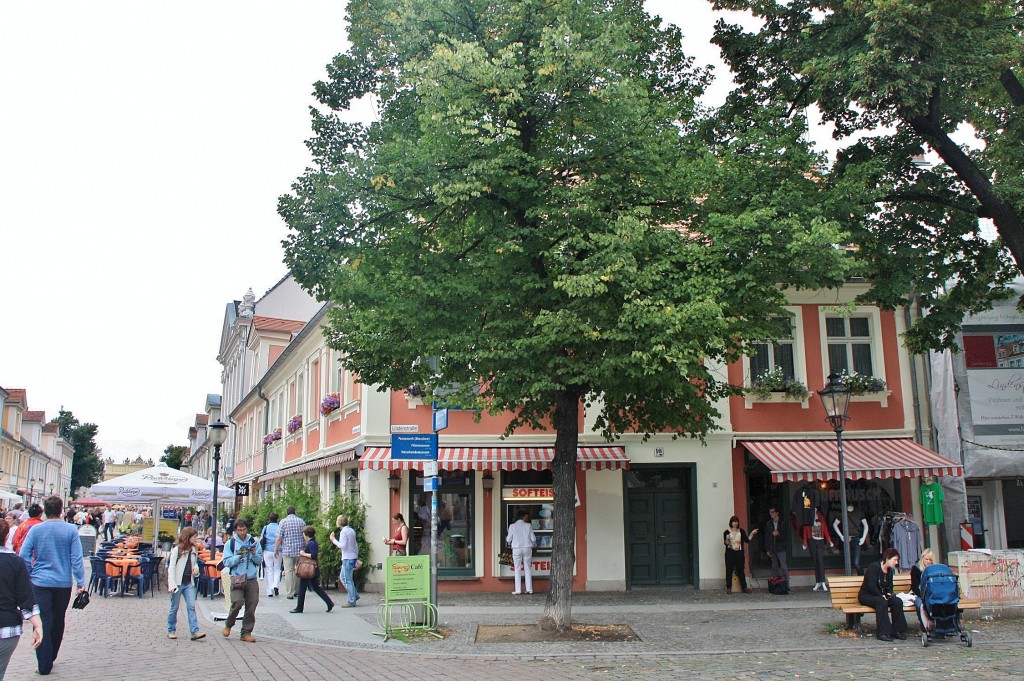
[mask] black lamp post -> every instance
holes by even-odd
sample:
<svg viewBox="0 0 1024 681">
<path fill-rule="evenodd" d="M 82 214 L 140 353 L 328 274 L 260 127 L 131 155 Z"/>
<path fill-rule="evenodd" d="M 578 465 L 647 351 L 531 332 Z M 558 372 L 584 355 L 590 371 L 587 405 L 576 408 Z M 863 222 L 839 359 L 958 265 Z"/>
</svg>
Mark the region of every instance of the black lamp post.
<svg viewBox="0 0 1024 681">
<path fill-rule="evenodd" d="M 357 475 L 353 471 L 346 479 L 348 486 L 348 490 L 350 494 L 354 497 L 359 494 L 359 481 Z"/>
<path fill-rule="evenodd" d="M 220 450 L 227 437 L 227 425 L 219 420 L 210 425 L 209 440 L 214 447 L 213 464 L 213 484 L 211 530 L 211 557 L 216 554 L 217 520 L 218 486 L 220 455 Z"/>
<path fill-rule="evenodd" d="M 818 392 L 823 404 L 826 414 L 826 418 L 837 435 L 837 441 L 840 493 L 842 534 L 844 538 L 844 567 L 846 576 L 851 576 L 850 539 L 847 506 L 846 481 L 842 440 L 843 424 L 848 418 L 848 412 L 851 396 L 850 386 L 845 383 L 841 375 L 832 374 L 828 378 L 828 382 L 824 388 Z"/>
</svg>

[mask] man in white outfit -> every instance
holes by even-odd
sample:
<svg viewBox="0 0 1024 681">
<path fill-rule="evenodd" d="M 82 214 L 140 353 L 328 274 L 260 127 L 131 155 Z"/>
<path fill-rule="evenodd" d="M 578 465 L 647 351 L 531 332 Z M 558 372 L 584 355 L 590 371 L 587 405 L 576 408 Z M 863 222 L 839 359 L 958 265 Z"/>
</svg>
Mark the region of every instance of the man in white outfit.
<svg viewBox="0 0 1024 681">
<path fill-rule="evenodd" d="M 525 573 L 525 589 L 527 594 L 532 594 L 532 550 L 536 542 L 536 537 L 533 531 L 529 513 L 525 511 L 520 511 L 518 520 L 509 527 L 505 543 L 511 547 L 513 556 L 514 588 L 513 595 L 518 595 L 522 593 L 521 584 L 521 576 Z"/>
</svg>

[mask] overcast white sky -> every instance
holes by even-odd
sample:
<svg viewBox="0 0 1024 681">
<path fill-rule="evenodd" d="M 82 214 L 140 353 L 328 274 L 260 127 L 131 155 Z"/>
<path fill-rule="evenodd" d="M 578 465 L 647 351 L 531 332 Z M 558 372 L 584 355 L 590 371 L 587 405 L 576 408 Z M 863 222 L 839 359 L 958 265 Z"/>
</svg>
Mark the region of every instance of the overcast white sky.
<svg viewBox="0 0 1024 681">
<path fill-rule="evenodd" d="M 37 0 L 0 3 L 0 246 L 4 277 L 0 347 L 0 387 L 27 389 L 29 406 L 52 419 L 63 405 L 81 421 L 99 424 L 97 441 L 107 457 L 159 457 L 168 444 L 187 444 L 187 432 L 209 393 L 220 393 L 220 370 L 216 358 L 225 305 L 251 287 L 258 297 L 285 274 L 280 243 L 287 232 L 275 204 L 306 165 L 312 83 L 324 77 L 326 64 L 346 47 L 343 0 L 172 2 Z M 647 0 L 648 10 L 684 27 L 688 51 L 705 63 L 717 58 L 717 48 L 709 44 L 714 18 L 706 0 Z"/>
</svg>

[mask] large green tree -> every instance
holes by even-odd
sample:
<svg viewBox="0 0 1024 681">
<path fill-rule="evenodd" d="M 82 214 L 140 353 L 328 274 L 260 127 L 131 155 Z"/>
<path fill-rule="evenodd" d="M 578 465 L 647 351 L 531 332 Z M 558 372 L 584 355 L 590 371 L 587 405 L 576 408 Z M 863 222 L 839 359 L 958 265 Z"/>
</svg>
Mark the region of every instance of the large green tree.
<svg viewBox="0 0 1024 681">
<path fill-rule="evenodd" d="M 715 36 L 739 84 L 724 112 L 737 117 L 775 107 L 785 116 L 801 116 L 807 107 L 817 107 L 825 122 L 833 124 L 840 150 L 833 166 L 821 176 L 820 188 L 834 208 L 833 216 L 848 226 L 873 286 L 866 298 L 890 308 L 915 298 L 928 313 L 907 336 L 913 349 L 951 346 L 964 314 L 984 309 L 1005 292 L 1006 279 L 1024 272 L 1024 98 L 1017 76 L 1024 61 L 1024 5 L 1017 0 L 714 0 L 715 8 L 752 12 L 762 23 L 754 32 L 720 21 Z M 979 229 L 979 218 L 990 218 L 1001 239 L 987 240 Z M 921 163 L 920 155 L 934 151 L 940 162 L 933 167 Z"/>
<path fill-rule="evenodd" d="M 103 472 L 103 465 L 95 439 L 98 429 L 98 425 L 90 423 L 82 424 L 74 416 L 72 412 L 61 409 L 58 416 L 51 421 L 59 425 L 59 435 L 73 446 L 73 460 L 71 474 L 71 494 L 75 495 L 77 489 L 91 486 L 102 478 Z"/>
<path fill-rule="evenodd" d="M 769 337 L 768 316 L 782 313 L 782 281 L 794 286 L 837 284 L 845 274 L 844 254 L 831 246 L 844 238 L 826 218 L 808 171 L 820 161 L 806 153 L 798 125 L 767 116 L 733 126 L 729 137 L 708 146 L 696 125 L 695 100 L 706 80 L 682 51 L 680 31 L 646 15 L 640 0 L 528 0 L 495 3 L 488 0 L 353 0 L 349 6 L 351 47 L 329 65 L 329 79 L 315 86 L 323 109 L 313 111 L 315 163 L 280 201 L 279 211 L 290 226 L 285 260 L 299 282 L 333 307 L 324 333 L 366 384 L 394 390 L 417 384 L 443 390 L 450 402 L 511 415 L 507 433 L 521 426 L 555 430 L 554 483 L 556 524 L 551 578 L 542 627 L 570 627 L 575 534 L 574 488 L 581 407 L 593 410 L 603 435 L 662 432 L 701 437 L 716 425 L 715 401 L 733 392 L 721 365 L 740 356 L 744 337 Z M 368 125 L 343 122 L 338 113 L 363 97 L 374 98 L 380 119 Z"/>
<path fill-rule="evenodd" d="M 165 449 L 160 461 L 164 462 L 171 468 L 180 469 L 184 456 L 189 450 L 188 445 L 168 445 Z"/>
</svg>

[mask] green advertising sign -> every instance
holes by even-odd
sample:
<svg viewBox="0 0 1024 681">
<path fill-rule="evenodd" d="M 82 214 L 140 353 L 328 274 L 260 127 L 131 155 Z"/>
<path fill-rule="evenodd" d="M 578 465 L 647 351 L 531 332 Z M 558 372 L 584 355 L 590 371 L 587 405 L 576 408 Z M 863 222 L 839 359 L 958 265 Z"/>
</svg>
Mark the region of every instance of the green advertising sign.
<svg viewBox="0 0 1024 681">
<path fill-rule="evenodd" d="M 385 596 L 386 600 L 430 600 L 430 569 L 429 556 L 394 556 L 386 558 L 386 587 Z"/>
</svg>

